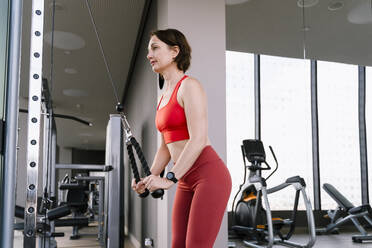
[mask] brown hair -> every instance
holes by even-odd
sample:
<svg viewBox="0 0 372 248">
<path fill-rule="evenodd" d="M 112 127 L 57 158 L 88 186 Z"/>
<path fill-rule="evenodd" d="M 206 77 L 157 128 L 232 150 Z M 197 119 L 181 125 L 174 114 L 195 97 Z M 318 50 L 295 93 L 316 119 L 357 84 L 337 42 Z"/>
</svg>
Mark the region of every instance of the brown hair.
<svg viewBox="0 0 372 248">
<path fill-rule="evenodd" d="M 186 37 L 179 31 L 175 29 L 166 29 L 164 30 L 160 30 L 152 31 L 150 35 L 154 37 L 154 35 L 169 46 L 178 46 L 180 51 L 176 58 L 174 60 L 177 64 L 178 69 L 184 71 L 182 72 L 186 72 L 190 65 L 191 57 L 191 48 L 187 41 Z"/>
</svg>

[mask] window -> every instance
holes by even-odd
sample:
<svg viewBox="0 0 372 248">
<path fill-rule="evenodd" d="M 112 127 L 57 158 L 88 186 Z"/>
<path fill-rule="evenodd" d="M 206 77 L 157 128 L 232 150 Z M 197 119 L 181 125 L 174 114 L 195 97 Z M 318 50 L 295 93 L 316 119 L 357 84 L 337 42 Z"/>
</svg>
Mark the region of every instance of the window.
<svg viewBox="0 0 372 248">
<path fill-rule="evenodd" d="M 261 114 L 262 128 L 261 132 L 262 140 L 265 146 L 267 160 L 273 169 L 275 168 L 275 163 L 268 146 L 272 146 L 278 160 L 279 168 L 268 181 L 268 188 L 273 187 L 284 182 L 288 177 L 299 175 L 305 179 L 307 186 L 307 193 L 312 201 L 313 196 L 312 157 L 311 107 L 310 61 L 308 60 L 279 57 L 269 56 L 261 56 Z M 295 194 L 296 193 L 292 186 L 268 196 L 272 210 L 288 210 L 293 209 Z M 306 209 L 301 198 L 299 204 L 299 209 Z M 262 175 L 265 177 L 271 172 L 266 172 Z"/>
<path fill-rule="evenodd" d="M 319 120 L 319 151 L 321 186 L 325 183 L 329 183 L 336 187 L 343 195 L 356 205 L 361 203 L 360 161 L 359 144 L 358 103 L 358 67 L 354 65 L 350 65 L 338 63 L 318 61 L 318 98 Z M 337 207 L 335 201 L 322 189 L 321 197 L 322 209 L 328 209 Z"/>
<path fill-rule="evenodd" d="M 226 92 L 227 130 L 227 165 L 233 181 L 232 190 L 228 205 L 229 212 L 232 208 L 233 199 L 239 188 L 239 186 L 243 181 L 244 167 L 240 145 L 242 144 L 243 139 L 250 139 L 254 138 L 254 55 L 246 53 L 227 51 L 226 54 Z"/>
</svg>

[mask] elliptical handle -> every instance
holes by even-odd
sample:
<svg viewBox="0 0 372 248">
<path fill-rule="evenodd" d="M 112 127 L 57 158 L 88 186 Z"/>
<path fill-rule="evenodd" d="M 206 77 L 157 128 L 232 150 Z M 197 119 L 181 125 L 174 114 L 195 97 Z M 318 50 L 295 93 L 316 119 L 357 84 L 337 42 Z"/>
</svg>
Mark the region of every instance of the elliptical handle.
<svg viewBox="0 0 372 248">
<path fill-rule="evenodd" d="M 269 148 L 277 165 L 278 167 L 278 162 L 275 154 L 272 147 L 270 145 Z"/>
<path fill-rule="evenodd" d="M 269 148 L 271 152 L 276 163 L 276 167 L 268 177 L 267 176 L 265 180 L 267 180 L 277 171 L 278 167 L 278 162 L 272 147 L 270 145 Z"/>
<path fill-rule="evenodd" d="M 244 147 L 245 146 L 241 145 L 242 156 L 244 164 L 245 168 L 246 166 L 246 156 L 245 152 Z"/>
</svg>

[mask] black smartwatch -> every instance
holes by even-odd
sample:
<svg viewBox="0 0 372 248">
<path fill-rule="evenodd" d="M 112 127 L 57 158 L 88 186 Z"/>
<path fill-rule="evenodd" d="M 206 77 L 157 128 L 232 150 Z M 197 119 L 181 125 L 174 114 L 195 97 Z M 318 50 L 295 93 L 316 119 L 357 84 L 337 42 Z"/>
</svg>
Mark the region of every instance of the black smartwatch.
<svg viewBox="0 0 372 248">
<path fill-rule="evenodd" d="M 175 174 L 173 172 L 169 172 L 166 174 L 166 178 L 171 181 L 175 183 L 179 182 L 178 181 L 178 179 L 176 179 Z"/>
</svg>

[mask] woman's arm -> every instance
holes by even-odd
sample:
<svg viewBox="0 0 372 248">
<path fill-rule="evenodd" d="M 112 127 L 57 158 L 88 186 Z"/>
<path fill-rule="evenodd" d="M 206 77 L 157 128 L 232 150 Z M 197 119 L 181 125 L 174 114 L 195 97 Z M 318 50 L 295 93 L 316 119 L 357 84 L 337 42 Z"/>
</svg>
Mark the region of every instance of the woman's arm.
<svg viewBox="0 0 372 248">
<path fill-rule="evenodd" d="M 150 170 L 152 174 L 152 175 L 159 176 L 169 162 L 171 157 L 167 146 L 166 145 L 164 141 L 163 135 L 161 135 L 161 144 L 157 151 L 155 156 Z"/>
<path fill-rule="evenodd" d="M 182 178 L 191 167 L 199 156 L 206 144 L 207 144 L 208 136 L 207 97 L 200 83 L 196 79 L 190 78 L 180 88 L 181 97 L 183 102 L 187 123 L 189 135 L 190 138 L 186 144 L 175 165 L 171 171 L 175 173 L 175 177 L 178 179 Z"/>
</svg>

